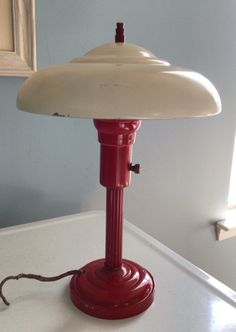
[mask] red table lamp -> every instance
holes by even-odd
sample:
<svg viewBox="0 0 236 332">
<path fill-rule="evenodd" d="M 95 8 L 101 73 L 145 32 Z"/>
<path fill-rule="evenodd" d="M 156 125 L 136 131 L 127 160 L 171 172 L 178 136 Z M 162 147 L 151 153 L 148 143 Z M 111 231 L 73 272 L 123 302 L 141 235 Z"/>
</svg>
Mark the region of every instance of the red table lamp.
<svg viewBox="0 0 236 332">
<path fill-rule="evenodd" d="M 18 95 L 17 105 L 20 109 L 30 112 L 56 116 L 90 118 L 94 119 L 94 124 L 98 131 L 98 138 L 101 145 L 100 178 L 100 183 L 107 188 L 106 209 L 106 242 L 105 259 L 100 259 L 89 263 L 81 269 L 82 273 L 73 277 L 70 283 L 71 298 L 76 307 L 88 314 L 99 318 L 114 319 L 125 318 L 139 314 L 148 308 L 154 300 L 154 281 L 152 275 L 144 268 L 138 264 L 122 258 L 123 193 L 125 187 L 130 185 L 131 171 L 139 173 L 139 165 L 132 165 L 132 146 L 135 141 L 136 132 L 140 126 L 142 119 L 162 119 L 211 116 L 219 113 L 221 109 L 220 99 L 216 90 L 212 84 L 200 74 L 180 68 L 174 67 L 165 61 L 159 59 L 147 50 L 136 45 L 124 43 L 124 31 L 122 23 L 117 23 L 115 43 L 103 45 L 92 50 L 84 56 L 74 59 L 70 63 L 41 70 L 31 76 L 23 85 Z"/>
</svg>

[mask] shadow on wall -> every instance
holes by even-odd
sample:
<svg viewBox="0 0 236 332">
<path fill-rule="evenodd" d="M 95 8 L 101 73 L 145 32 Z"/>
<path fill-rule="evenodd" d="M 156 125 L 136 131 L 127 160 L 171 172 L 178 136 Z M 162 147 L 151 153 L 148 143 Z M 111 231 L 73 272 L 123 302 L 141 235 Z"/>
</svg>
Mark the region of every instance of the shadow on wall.
<svg viewBox="0 0 236 332">
<path fill-rule="evenodd" d="M 50 195 L 50 196 L 45 192 L 33 188 L 29 188 L 8 186 L 2 187 L 1 185 L 2 193 L 4 193 L 0 202 L 0 227 L 6 227 L 29 222 L 71 214 L 80 212 L 80 205 L 75 203 L 71 202 L 56 200 Z"/>
</svg>

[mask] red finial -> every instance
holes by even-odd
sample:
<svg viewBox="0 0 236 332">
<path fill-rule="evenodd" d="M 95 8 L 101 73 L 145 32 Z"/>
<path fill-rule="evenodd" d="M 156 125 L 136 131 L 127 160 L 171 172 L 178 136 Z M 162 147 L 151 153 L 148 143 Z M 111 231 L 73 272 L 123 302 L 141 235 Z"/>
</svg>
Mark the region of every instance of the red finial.
<svg viewBox="0 0 236 332">
<path fill-rule="evenodd" d="M 118 22 L 116 25 L 116 31 L 115 42 L 118 43 L 124 43 L 125 36 L 124 35 L 124 23 Z"/>
</svg>

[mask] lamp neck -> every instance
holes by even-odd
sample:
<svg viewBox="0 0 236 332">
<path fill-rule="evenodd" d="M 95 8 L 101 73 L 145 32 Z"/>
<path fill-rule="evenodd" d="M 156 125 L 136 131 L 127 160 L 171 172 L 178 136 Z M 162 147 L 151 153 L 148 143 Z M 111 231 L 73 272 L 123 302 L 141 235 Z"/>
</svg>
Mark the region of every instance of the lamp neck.
<svg viewBox="0 0 236 332">
<path fill-rule="evenodd" d="M 130 169 L 132 158 L 132 145 L 134 144 L 136 136 L 136 132 L 139 128 L 141 124 L 141 120 L 98 120 L 94 120 L 94 124 L 98 132 L 98 139 L 101 144 L 100 157 L 100 184 L 108 188 L 123 188 L 129 186 L 131 181 L 131 169 Z"/>
</svg>

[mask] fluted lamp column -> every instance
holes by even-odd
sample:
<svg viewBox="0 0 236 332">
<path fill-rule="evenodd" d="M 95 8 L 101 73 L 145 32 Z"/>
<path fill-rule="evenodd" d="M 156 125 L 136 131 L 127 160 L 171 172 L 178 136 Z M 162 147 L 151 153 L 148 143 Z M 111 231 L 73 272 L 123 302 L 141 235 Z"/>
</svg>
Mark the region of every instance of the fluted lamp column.
<svg viewBox="0 0 236 332">
<path fill-rule="evenodd" d="M 123 195 L 126 187 L 130 185 L 131 171 L 139 173 L 139 165 L 132 165 L 132 147 L 142 119 L 166 119 L 210 116 L 221 112 L 221 104 L 219 96 L 213 85 L 203 76 L 190 70 L 172 66 L 167 62 L 156 57 L 150 52 L 142 47 L 124 42 L 124 28 L 123 23 L 117 23 L 115 43 L 106 44 L 91 50 L 84 56 L 76 58 L 67 64 L 40 70 L 25 81 L 18 94 L 17 105 L 19 109 L 30 112 L 56 116 L 88 118 L 92 118 L 98 133 L 98 139 L 101 145 L 100 156 L 100 183 L 107 189 L 106 206 L 106 242 L 105 257 L 89 263 L 82 268 L 82 273 L 73 277 L 70 283 L 70 290 L 71 298 L 76 307 L 88 314 L 99 318 L 114 319 L 125 318 L 139 314 L 148 308 L 153 301 L 155 287 L 153 277 L 145 268 L 134 262 L 122 258 Z"/>
</svg>

